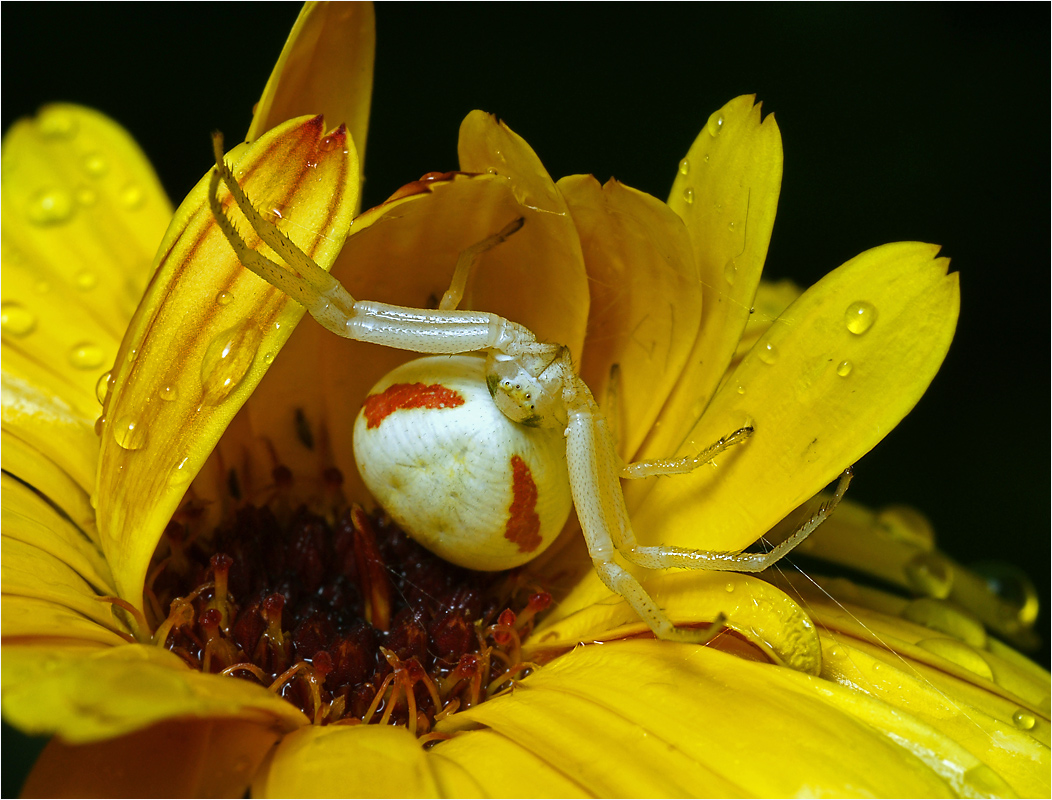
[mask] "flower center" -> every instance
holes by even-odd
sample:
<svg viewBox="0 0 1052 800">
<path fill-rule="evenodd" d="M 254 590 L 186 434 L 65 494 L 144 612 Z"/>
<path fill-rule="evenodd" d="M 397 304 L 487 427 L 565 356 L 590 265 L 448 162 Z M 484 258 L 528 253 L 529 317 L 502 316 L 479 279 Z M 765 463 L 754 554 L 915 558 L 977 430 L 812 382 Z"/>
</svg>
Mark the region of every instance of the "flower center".
<svg viewBox="0 0 1052 800">
<path fill-rule="evenodd" d="M 274 473 L 276 488 L 273 500 L 264 506 L 242 505 L 231 520 L 212 532 L 201 531 L 191 505 L 169 524 L 155 557 L 146 598 L 155 623 L 155 639 L 196 669 L 260 683 L 300 708 L 316 724 L 361 722 L 405 725 L 418 736 L 429 733 L 438 719 L 479 702 L 508 687 L 536 666 L 521 659 L 520 644 L 533 627 L 534 616 L 550 604 L 550 594 L 524 589 L 505 573 L 475 572 L 451 565 L 418 545 L 382 514 L 370 515 L 354 504 L 316 513 L 304 507 L 289 511 L 282 500 L 292 476 L 281 466 Z M 342 479 L 333 469 L 327 478 L 338 487 Z"/>
</svg>

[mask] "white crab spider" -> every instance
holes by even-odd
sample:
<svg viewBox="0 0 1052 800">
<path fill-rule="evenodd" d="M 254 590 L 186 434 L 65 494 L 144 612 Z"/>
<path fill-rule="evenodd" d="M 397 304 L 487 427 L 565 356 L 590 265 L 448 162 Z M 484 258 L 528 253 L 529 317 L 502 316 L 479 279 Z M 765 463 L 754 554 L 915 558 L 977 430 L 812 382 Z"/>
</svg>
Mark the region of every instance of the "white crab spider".
<svg viewBox="0 0 1052 800">
<path fill-rule="evenodd" d="M 521 226 L 521 219 L 460 255 L 450 288 L 435 311 L 357 300 L 256 210 L 223 160 L 222 135 L 216 133 L 213 140 L 216 162 L 209 193 L 212 214 L 244 266 L 300 303 L 322 326 L 342 337 L 410 351 L 461 357 L 418 359 L 391 372 L 373 391 L 355 425 L 355 450 L 362 477 L 378 501 L 413 538 L 447 560 L 478 570 L 507 569 L 535 557 L 555 538 L 568 514 L 571 496 L 596 573 L 611 591 L 621 596 L 660 639 L 695 642 L 708 640 L 715 630 L 676 627 L 631 573 L 614 560 L 615 551 L 630 563 L 649 569 L 678 568 L 759 572 L 777 561 L 821 524 L 845 492 L 851 471 L 844 472 L 834 495 L 788 538 L 767 553 L 730 553 L 638 544 L 630 523 L 619 480 L 689 472 L 752 435 L 752 427 L 741 428 L 694 457 L 624 464 L 616 453 L 613 436 L 586 383 L 575 373 L 567 347 L 538 341 L 530 330 L 495 314 L 457 309 L 470 268 L 478 254 L 499 243 Z M 519 514 L 504 495 L 458 473 L 450 483 L 441 479 L 449 464 L 461 459 L 492 484 L 507 486 L 515 503 L 516 458 L 524 462 L 537 491 L 533 510 L 541 521 L 528 534 L 538 541 L 526 544 L 507 534 L 509 521 Z M 286 269 L 248 246 L 227 217 L 217 196 L 221 179 L 258 236 L 285 260 Z M 439 421 L 436 426 L 453 431 L 461 445 L 435 447 L 435 426 L 423 432 L 421 418 L 451 419 L 458 403 L 446 403 L 444 392 L 461 396 L 468 410 L 456 424 Z M 461 530 L 442 517 L 450 510 L 495 498 L 483 511 L 465 514 Z M 370 432 L 368 404 L 379 397 L 378 431 L 388 419 L 397 421 L 383 437 Z M 407 405 L 384 395 L 391 386 L 409 386 L 414 399 Z M 472 456 L 469 445 L 479 441 L 482 417 L 491 440 Z M 419 449 L 417 456 L 391 455 L 398 441 Z M 429 473 L 422 497 L 409 485 L 420 472 Z"/>
</svg>

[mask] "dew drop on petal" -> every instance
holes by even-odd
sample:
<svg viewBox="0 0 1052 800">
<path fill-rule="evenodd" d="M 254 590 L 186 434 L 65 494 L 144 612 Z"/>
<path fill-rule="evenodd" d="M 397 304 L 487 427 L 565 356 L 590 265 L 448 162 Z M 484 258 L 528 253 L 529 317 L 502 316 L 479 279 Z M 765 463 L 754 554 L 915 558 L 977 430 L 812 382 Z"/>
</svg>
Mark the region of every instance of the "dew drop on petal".
<svg viewBox="0 0 1052 800">
<path fill-rule="evenodd" d="M 875 323 L 877 316 L 877 310 L 871 303 L 864 301 L 857 301 L 849 306 L 845 313 L 845 321 L 847 329 L 855 335 L 861 335 L 867 332 Z"/>
<path fill-rule="evenodd" d="M 683 191 L 682 196 L 684 201 L 689 205 L 693 203 L 694 197 L 694 190 L 690 187 L 686 187 Z"/>
<path fill-rule="evenodd" d="M 954 572 L 952 564 L 935 552 L 924 552 L 917 555 L 903 567 L 904 573 L 910 587 L 919 593 L 931 597 L 942 599 L 948 597 L 953 586 Z"/>
<path fill-rule="evenodd" d="M 179 395 L 177 387 L 170 385 L 166 385 L 159 391 L 159 395 L 162 400 L 167 402 L 171 402 L 177 399 Z"/>
<path fill-rule="evenodd" d="M 893 539 L 927 551 L 933 550 L 935 545 L 935 534 L 930 522 L 920 513 L 914 509 L 907 506 L 888 506 L 881 510 L 877 516 L 874 525 L 876 529 Z"/>
<path fill-rule="evenodd" d="M 745 394 L 745 389 L 743 386 L 739 385 L 737 387 L 737 392 L 740 396 Z"/>
<path fill-rule="evenodd" d="M 35 329 L 37 322 L 35 314 L 20 304 L 15 302 L 0 303 L 0 329 L 6 336 L 19 337 L 26 336 Z"/>
<path fill-rule="evenodd" d="M 726 592 L 731 593 L 735 592 L 735 585 L 732 583 L 726 583 L 725 588 Z"/>
<path fill-rule="evenodd" d="M 75 281 L 77 288 L 83 291 L 88 291 L 96 287 L 98 283 L 98 276 L 93 272 L 87 269 L 83 269 L 78 272 L 75 277 Z"/>
<path fill-rule="evenodd" d="M 932 638 L 919 641 L 917 646 L 949 661 L 971 672 L 989 680 L 993 680 L 993 674 L 989 664 L 976 649 L 963 642 L 954 639 L 944 638 Z"/>
<path fill-rule="evenodd" d="M 337 136 L 330 135 L 322 138 L 318 147 L 324 152 L 330 152 L 336 149 L 337 143 Z"/>
<path fill-rule="evenodd" d="M 96 178 L 102 177 L 109 171 L 109 164 L 101 154 L 97 153 L 90 153 L 83 158 L 82 162 L 82 166 L 85 172 L 90 176 Z"/>
<path fill-rule="evenodd" d="M 1018 728 L 1022 730 L 1030 730 L 1034 728 L 1036 724 L 1036 717 L 1031 713 L 1023 709 L 1019 709 L 1013 714 L 1012 719 L 1013 724 Z"/>
<path fill-rule="evenodd" d="M 75 118 L 61 109 L 48 109 L 38 118 L 37 127 L 43 136 L 52 139 L 71 139 L 76 135 L 78 126 Z"/>
<path fill-rule="evenodd" d="M 733 220 L 728 223 L 728 230 L 732 232 L 733 232 L 735 228 L 735 224 Z"/>
<path fill-rule="evenodd" d="M 736 279 L 738 267 L 735 259 L 731 258 L 725 263 L 723 272 L 725 280 L 727 281 L 728 285 L 733 285 Z"/>
<path fill-rule="evenodd" d="M 229 292 L 225 290 L 221 290 L 215 297 L 215 301 L 218 305 L 225 306 L 229 304 L 233 299 L 233 295 Z"/>
<path fill-rule="evenodd" d="M 679 174 L 685 176 L 689 173 L 690 167 L 690 163 L 688 159 L 684 157 L 679 163 Z"/>
<path fill-rule="evenodd" d="M 117 420 L 112 429 L 114 439 L 119 446 L 127 450 L 139 450 L 145 448 L 147 441 L 146 431 L 134 417 L 124 416 Z"/>
<path fill-rule="evenodd" d="M 980 649 L 985 648 L 987 643 L 986 632 L 981 622 L 963 610 L 946 601 L 935 599 L 928 596 L 909 601 L 900 614 L 902 618 L 914 623 L 942 633 Z"/>
<path fill-rule="evenodd" d="M 845 360 L 839 363 L 836 368 L 836 372 L 838 376 L 843 377 L 849 376 L 853 368 L 853 366 L 850 361 Z"/>
<path fill-rule="evenodd" d="M 95 391 L 97 400 L 100 404 L 104 404 L 108 396 L 114 382 L 112 371 L 107 371 L 101 375 L 96 384 Z"/>
<path fill-rule="evenodd" d="M 105 360 L 105 356 L 102 348 L 95 344 L 90 342 L 80 342 L 72 347 L 69 351 L 68 356 L 69 362 L 74 368 L 81 369 L 95 369 L 101 366 Z"/>
<path fill-rule="evenodd" d="M 227 398 L 243 381 L 256 356 L 262 335 L 258 328 L 238 325 L 226 330 L 216 335 L 207 347 L 201 366 L 201 382 L 203 390 L 202 404 L 217 405 Z"/>
<path fill-rule="evenodd" d="M 28 219 L 33 223 L 39 225 L 52 225 L 64 223 L 70 219 L 74 210 L 74 202 L 72 197 L 67 191 L 57 188 L 45 188 L 37 191 L 30 197 L 27 208 Z"/>
<path fill-rule="evenodd" d="M 274 359 L 274 353 L 269 352 L 264 355 L 263 360 L 266 365 L 270 365 Z"/>
<path fill-rule="evenodd" d="M 97 418 L 94 423 L 93 429 L 96 436 L 101 436 L 102 432 L 107 420 L 104 415 Z"/>
<path fill-rule="evenodd" d="M 768 342 L 758 345 L 758 358 L 764 363 L 770 365 L 775 363 L 779 357 L 779 353 L 776 346 Z"/>
<path fill-rule="evenodd" d="M 189 457 L 185 457 L 174 466 L 173 466 L 168 476 L 168 483 L 169 487 L 176 487 L 185 486 L 190 480 Z"/>
<path fill-rule="evenodd" d="M 142 207 L 145 201 L 145 195 L 141 187 L 136 184 L 129 184 L 124 187 L 120 194 L 120 201 L 123 207 L 128 210 L 136 210 Z"/>
<path fill-rule="evenodd" d="M 717 111 L 712 114 L 709 118 L 706 125 L 706 129 L 709 134 L 714 137 L 718 136 L 722 131 L 724 123 L 724 119 L 721 112 Z"/>
</svg>

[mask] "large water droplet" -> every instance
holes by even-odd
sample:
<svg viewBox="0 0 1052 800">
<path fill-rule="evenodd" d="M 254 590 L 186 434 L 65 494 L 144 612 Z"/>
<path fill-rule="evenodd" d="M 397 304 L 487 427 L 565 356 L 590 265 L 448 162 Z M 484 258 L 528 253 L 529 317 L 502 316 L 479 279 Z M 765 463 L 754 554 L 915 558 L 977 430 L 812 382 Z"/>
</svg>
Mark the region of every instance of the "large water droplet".
<svg viewBox="0 0 1052 800">
<path fill-rule="evenodd" d="M 722 131 L 724 123 L 724 118 L 721 112 L 717 111 L 712 114 L 709 118 L 706 125 L 706 129 L 709 134 L 714 137 L 718 136 Z"/>
<path fill-rule="evenodd" d="M 88 291 L 95 288 L 98 283 L 98 276 L 93 272 L 87 269 L 83 269 L 78 272 L 75 277 L 75 281 L 77 288 L 83 291 Z"/>
<path fill-rule="evenodd" d="M 75 118 L 61 109 L 47 109 L 42 113 L 37 122 L 38 129 L 46 138 L 55 139 L 69 139 L 76 135 L 78 126 Z"/>
<path fill-rule="evenodd" d="M 877 316 L 877 310 L 871 303 L 864 301 L 857 301 L 849 306 L 845 313 L 845 320 L 846 326 L 851 333 L 858 335 L 864 334 L 872 327 L 876 320 Z"/>
<path fill-rule="evenodd" d="M 107 420 L 104 415 L 97 418 L 94 423 L 93 429 L 96 436 L 101 436 L 103 429 L 106 424 Z"/>
<path fill-rule="evenodd" d="M 1019 709 L 1013 714 L 1012 719 L 1013 724 L 1018 728 L 1022 730 L 1030 730 L 1034 728 L 1036 724 L 1036 717 L 1031 713 L 1023 709 Z"/>
<path fill-rule="evenodd" d="M 115 440 L 120 447 L 129 450 L 139 450 L 145 447 L 147 442 L 146 430 L 136 419 L 130 416 L 123 416 L 113 425 L 112 432 Z"/>
<path fill-rule="evenodd" d="M 233 300 L 233 296 L 230 292 L 223 290 L 218 292 L 215 298 L 215 302 L 219 305 L 224 306 L 228 305 Z"/>
<path fill-rule="evenodd" d="M 693 203 L 694 197 L 694 190 L 690 187 L 686 187 L 683 191 L 682 195 L 685 202 L 689 205 Z"/>
<path fill-rule="evenodd" d="M 776 363 L 779 353 L 776 346 L 768 342 L 757 345 L 759 359 L 764 363 L 770 365 Z"/>
<path fill-rule="evenodd" d="M 987 640 L 986 633 L 982 623 L 959 608 L 945 601 L 925 597 L 910 601 L 900 614 L 904 619 L 947 635 L 980 649 L 985 648 Z"/>
<path fill-rule="evenodd" d="M 96 384 L 95 390 L 97 399 L 100 404 L 104 404 L 115 381 L 111 371 L 107 371 L 101 375 Z"/>
<path fill-rule="evenodd" d="M 74 368 L 87 370 L 92 369 L 96 369 L 102 365 L 106 359 L 102 348 L 95 344 L 90 342 L 80 342 L 72 347 L 69 351 L 68 356 L 69 362 Z"/>
<path fill-rule="evenodd" d="M 853 366 L 850 361 L 845 360 L 839 363 L 836 368 L 837 375 L 841 377 L 847 377 L 851 373 Z"/>
<path fill-rule="evenodd" d="M 921 594 L 940 599 L 948 597 L 953 586 L 954 572 L 952 564 L 940 555 L 934 552 L 927 552 L 919 554 L 904 566 L 904 573 L 911 588 Z"/>
<path fill-rule="evenodd" d="M 924 639 L 917 643 L 918 646 L 955 664 L 973 673 L 989 680 L 993 680 L 993 674 L 990 666 L 980 653 L 970 646 L 954 639 L 940 638 Z"/>
<path fill-rule="evenodd" d="M 215 336 L 206 350 L 201 367 L 201 381 L 203 389 L 202 403 L 214 405 L 220 403 L 236 389 L 244 379 L 256 356 L 262 335 L 258 328 L 252 327 L 235 326 Z"/>
<path fill-rule="evenodd" d="M 679 163 L 679 174 L 685 176 L 689 173 L 690 167 L 690 163 L 688 159 L 684 157 Z"/>
<path fill-rule="evenodd" d="M 120 197 L 121 203 L 126 210 L 136 210 L 142 207 L 145 201 L 145 194 L 140 186 L 136 184 L 127 184 L 121 192 Z"/>
<path fill-rule="evenodd" d="M 85 172 L 90 176 L 94 178 L 99 178 L 104 176 L 109 170 L 109 164 L 101 154 L 97 153 L 91 153 L 85 156 L 82 161 L 82 166 Z"/>
<path fill-rule="evenodd" d="M 26 336 L 35 329 L 37 322 L 35 314 L 20 304 L 15 302 L 0 303 L 0 329 L 6 336 L 19 337 Z"/>
<path fill-rule="evenodd" d="M 57 188 L 45 188 L 37 191 L 30 197 L 26 211 L 29 220 L 33 223 L 40 225 L 52 225 L 64 223 L 71 217 L 74 209 L 74 202 L 72 197 L 67 191 Z"/>
</svg>

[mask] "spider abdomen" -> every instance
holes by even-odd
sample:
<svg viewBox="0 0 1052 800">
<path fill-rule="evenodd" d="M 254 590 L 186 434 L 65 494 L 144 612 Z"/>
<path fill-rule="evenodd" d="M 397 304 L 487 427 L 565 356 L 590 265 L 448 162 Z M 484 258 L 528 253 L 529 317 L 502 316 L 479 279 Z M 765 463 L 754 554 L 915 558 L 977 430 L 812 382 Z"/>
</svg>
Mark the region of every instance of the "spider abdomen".
<svg viewBox="0 0 1052 800">
<path fill-rule="evenodd" d="M 354 449 L 359 472 L 374 498 L 409 535 L 445 560 L 475 570 L 503 570 L 520 565 L 540 554 L 558 536 L 572 505 L 566 464 L 565 443 L 560 429 L 529 427 L 513 422 L 498 410 L 487 388 L 484 359 L 474 356 L 442 356 L 413 360 L 393 370 L 373 388 L 355 422 Z"/>
</svg>

